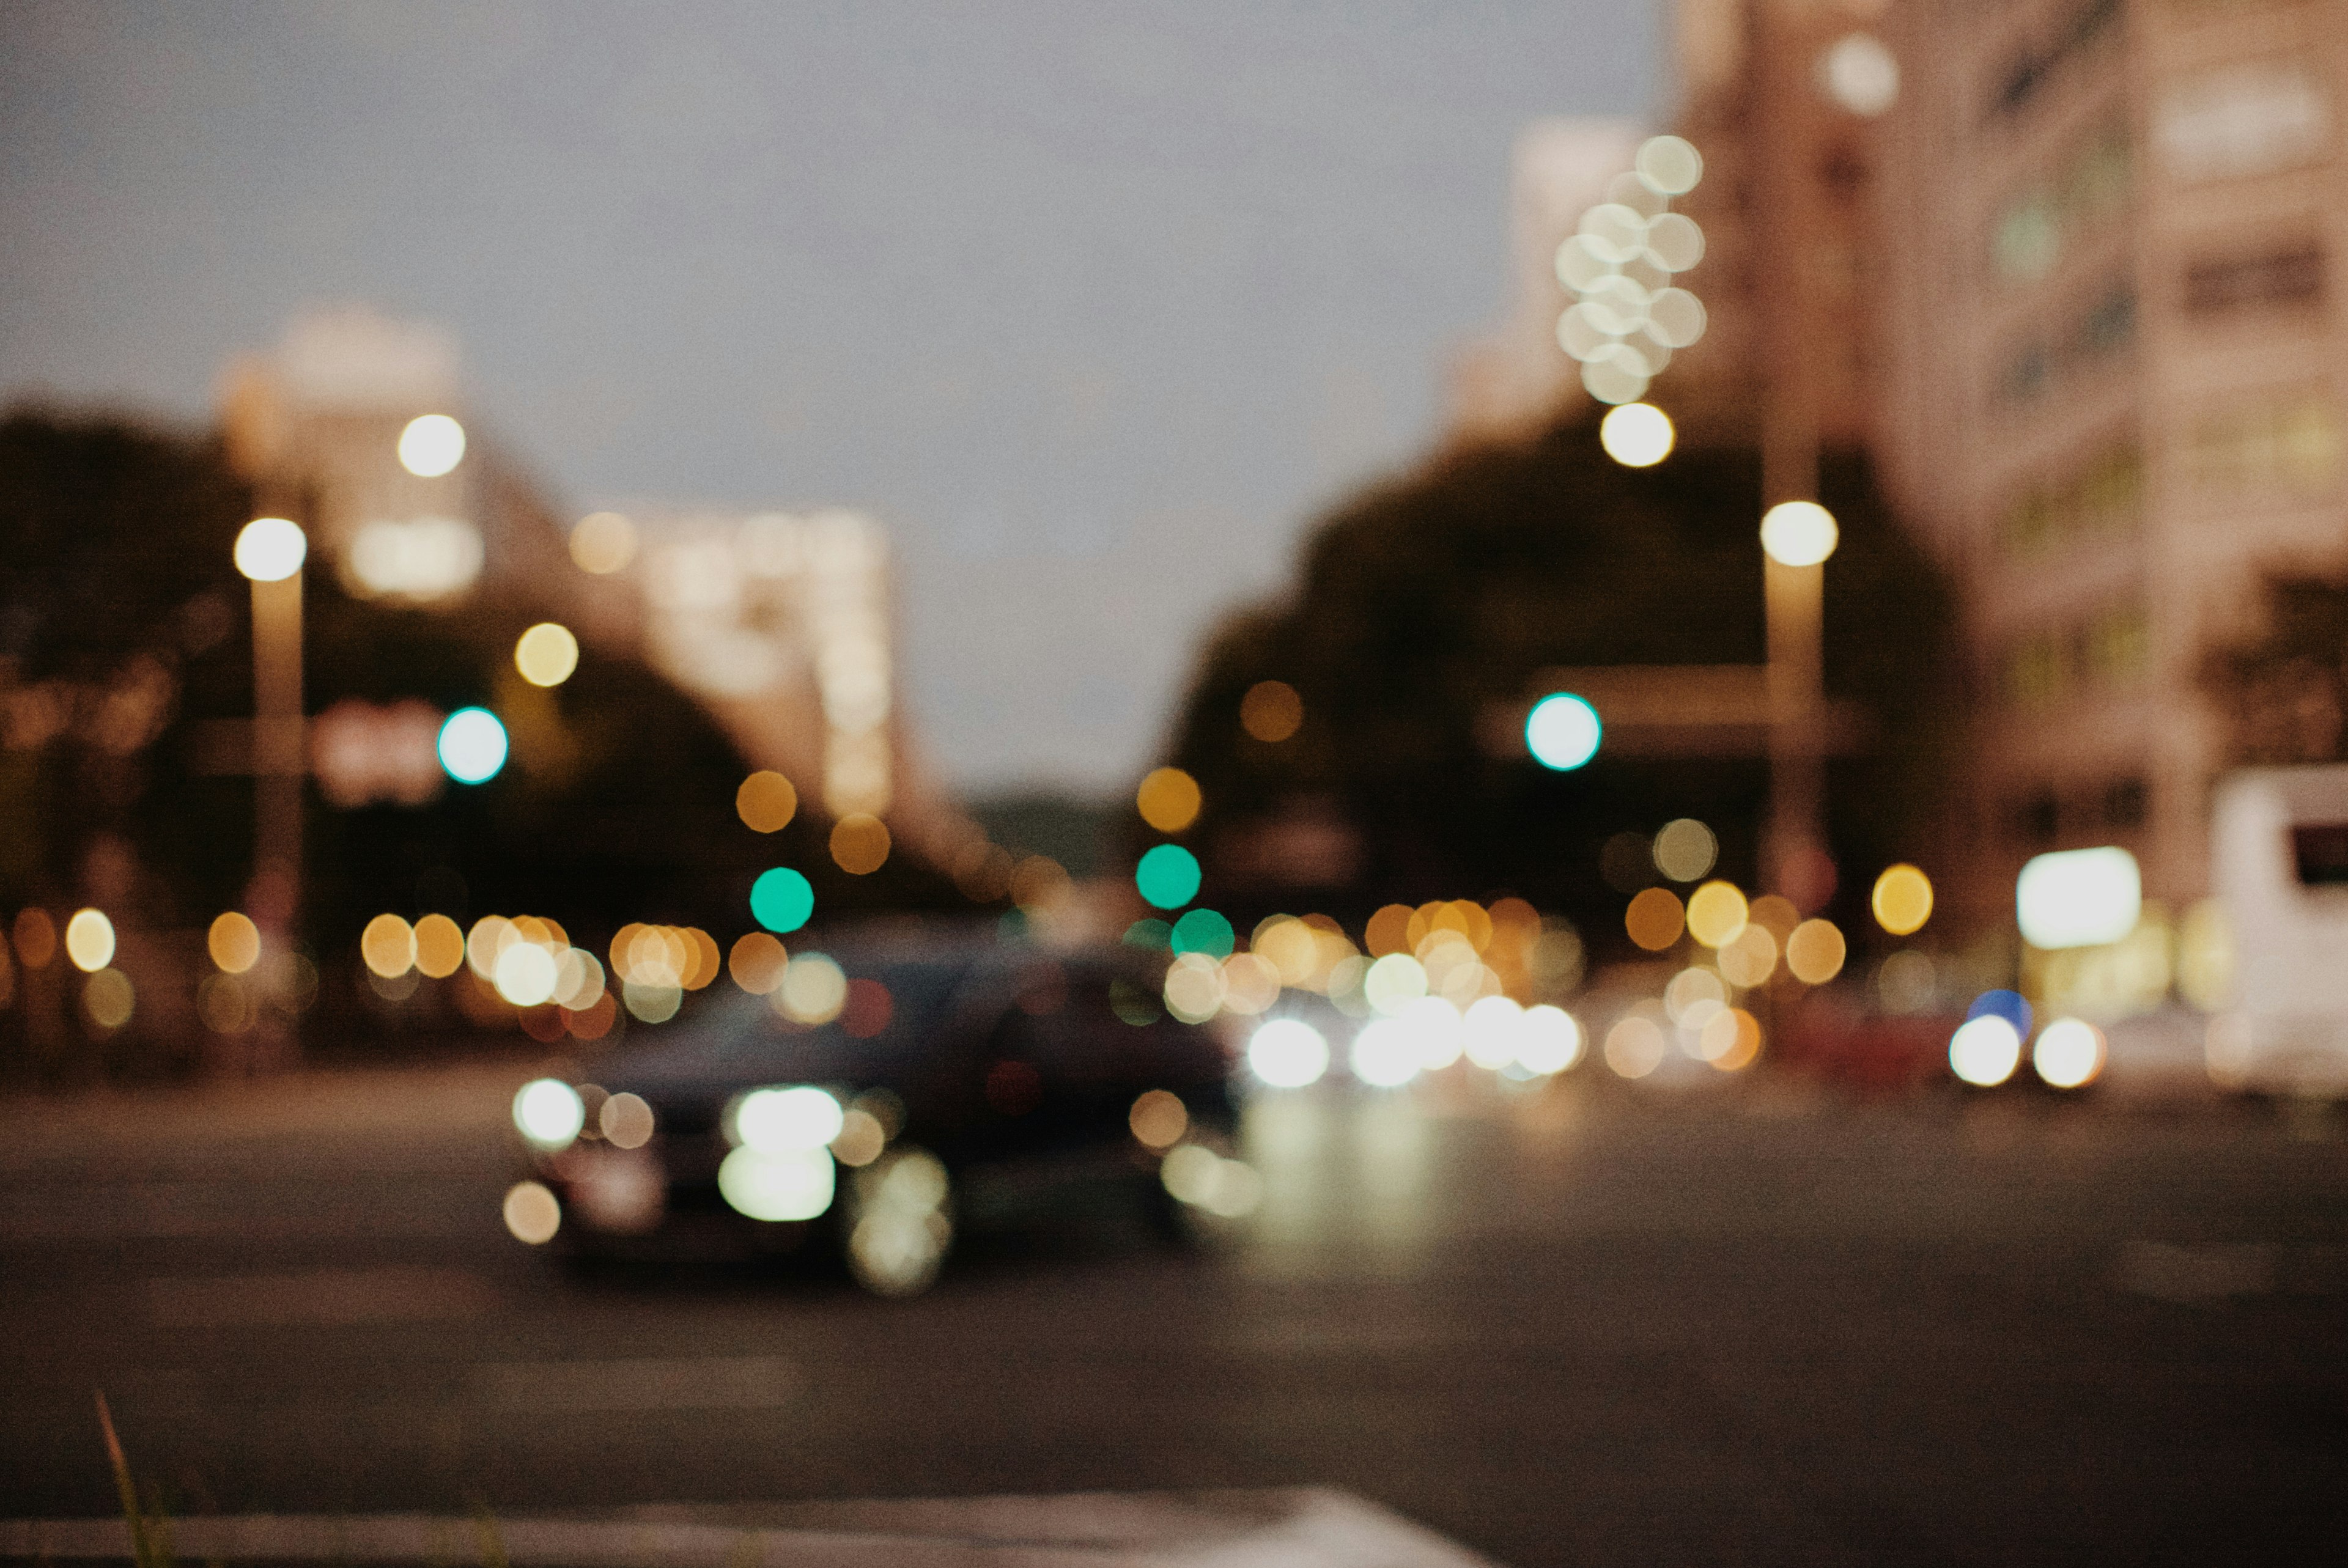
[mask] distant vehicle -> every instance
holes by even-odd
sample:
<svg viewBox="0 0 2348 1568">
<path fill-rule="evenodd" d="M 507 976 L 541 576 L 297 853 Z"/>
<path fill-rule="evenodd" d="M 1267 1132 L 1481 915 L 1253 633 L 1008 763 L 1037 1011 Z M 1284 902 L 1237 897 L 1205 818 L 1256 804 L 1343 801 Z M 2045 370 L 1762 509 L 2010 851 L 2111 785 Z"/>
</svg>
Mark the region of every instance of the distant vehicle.
<svg viewBox="0 0 2348 1568">
<path fill-rule="evenodd" d="M 2338 1095 L 2348 1091 L 2348 764 L 2240 771 L 2222 781 L 2214 794 L 2212 837 L 2213 882 L 2230 929 L 2236 961 L 2232 999 L 2210 1019 L 2207 1047 L 2209 1074 L 2223 1085 L 2267 1091 Z"/>
<path fill-rule="evenodd" d="M 819 1026 L 794 1022 L 759 996 L 725 998 L 688 1022 L 595 1064 L 593 1084 L 541 1079 L 517 1095 L 514 1118 L 533 1174 L 560 1204 L 556 1241 L 586 1256 L 661 1255 L 716 1243 L 731 1250 L 783 1251 L 817 1239 L 842 1248 L 857 1278 L 881 1293 L 904 1294 L 927 1286 L 951 1246 L 961 1207 L 977 1194 L 1013 1209 L 1082 1189 L 1127 1194 L 1154 1224 L 1173 1231 L 1184 1222 L 1169 1190 L 1210 1194 L 1225 1166 L 1254 1178 L 1223 1155 L 1235 1129 L 1231 1054 L 1218 1032 L 1166 1017 L 1159 998 L 1163 967 L 1127 950 L 1061 952 L 977 941 L 930 941 L 834 951 L 844 1006 Z"/>
</svg>

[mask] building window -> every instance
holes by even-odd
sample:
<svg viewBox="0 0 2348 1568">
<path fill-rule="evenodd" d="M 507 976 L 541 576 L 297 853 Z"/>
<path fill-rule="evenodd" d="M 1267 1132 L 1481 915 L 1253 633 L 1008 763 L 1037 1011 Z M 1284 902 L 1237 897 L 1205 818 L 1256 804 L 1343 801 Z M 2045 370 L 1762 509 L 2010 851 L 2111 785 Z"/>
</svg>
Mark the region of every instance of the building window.
<svg viewBox="0 0 2348 1568">
<path fill-rule="evenodd" d="M 2106 446 L 2056 483 L 2034 485 L 2015 499 L 2005 516 L 2003 531 L 2007 546 L 2017 554 L 2029 554 L 2054 547 L 2076 538 L 2133 527 L 2138 518 L 2142 487 L 2142 464 L 2136 442 L 2124 439 Z"/>
<path fill-rule="evenodd" d="M 2130 831 L 2142 827 L 2147 817 L 2148 791 L 2146 782 L 2140 775 L 2115 780 L 2105 788 L 2102 805 L 2102 818 L 2106 826 L 2116 831 Z"/>
<path fill-rule="evenodd" d="M 2150 664 L 2149 624 L 2140 605 L 2129 602 L 2108 606 L 2079 623 L 2034 630 L 2012 646 L 2006 656 L 2003 674 L 2005 698 L 2011 706 L 2026 713 L 2046 712 L 2075 698 L 2096 692 L 2120 692 L 2139 682 Z"/>
<path fill-rule="evenodd" d="M 2062 67 L 2097 41 L 2121 18 L 2121 0 L 2086 0 L 2069 15 L 2045 43 L 2026 47 L 2015 57 L 2002 78 L 1991 105 L 1993 118 L 2009 118 L 2021 113 L 2041 94 Z"/>
<path fill-rule="evenodd" d="M 2308 304 L 2322 301 L 2325 286 L 2324 255 L 2321 245 L 2310 239 L 2250 256 L 2199 260 L 2189 264 L 2186 271 L 2184 296 L 2188 313 L 2209 315 L 2252 308 Z"/>
<path fill-rule="evenodd" d="M 2137 318 L 2136 297 L 2132 284 L 2123 281 L 2114 283 L 2066 325 L 2058 341 L 2051 344 L 2042 340 L 2027 343 L 2009 359 L 1994 390 L 1996 401 L 2008 405 L 2024 405 L 2045 395 L 2061 375 L 2092 368 L 2133 344 Z"/>
<path fill-rule="evenodd" d="M 2110 608 L 2094 618 L 2080 632 L 2081 661 L 2092 681 L 2106 688 L 2127 687 L 2139 681 L 2148 667 L 2150 657 L 2149 628 L 2144 610 L 2135 604 Z"/>
<path fill-rule="evenodd" d="M 2202 416 L 2192 427 L 2185 454 L 2190 481 L 2204 490 L 2226 497 L 2276 490 L 2309 495 L 2327 494 L 2337 487 L 2343 465 L 2343 436 L 2338 403 L 2328 390 L 2318 387 L 2251 396 L 2227 409 Z"/>
<path fill-rule="evenodd" d="M 2312 163 L 2330 152 L 2332 116 L 2328 94 L 2311 68 L 2296 59 L 2275 58 L 2226 66 L 2180 80 L 2168 87 L 2157 100 L 2153 116 L 2153 138 L 2165 171 L 2180 181 L 2194 182 L 2261 175 Z"/>
<path fill-rule="evenodd" d="M 2011 816 L 2014 836 L 2024 844 L 2035 845 L 2048 844 L 2054 840 L 2060 829 L 2060 804 L 2058 796 L 2051 787 L 2041 786 L 2025 792 L 2012 803 Z"/>
<path fill-rule="evenodd" d="M 2105 122 L 2065 152 L 2049 178 L 2020 191 L 1998 212 L 1990 231 L 1990 259 L 1994 275 L 2007 282 L 2028 281 L 2051 273 L 2068 250 L 2126 207 L 2132 194 L 2133 167 L 2127 128 L 2123 121 Z"/>
</svg>

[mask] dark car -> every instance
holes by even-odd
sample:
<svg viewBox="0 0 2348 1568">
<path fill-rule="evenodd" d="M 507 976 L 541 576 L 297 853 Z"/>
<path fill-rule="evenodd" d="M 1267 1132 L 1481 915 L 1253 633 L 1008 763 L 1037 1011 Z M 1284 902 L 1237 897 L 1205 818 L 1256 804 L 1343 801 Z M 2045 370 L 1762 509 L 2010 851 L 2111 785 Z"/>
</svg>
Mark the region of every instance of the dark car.
<svg viewBox="0 0 2348 1568">
<path fill-rule="evenodd" d="M 837 948 L 815 970 L 821 1024 L 796 1022 L 767 998 L 739 994 L 711 1000 L 693 1020 L 596 1063 L 593 1084 L 539 1080 L 516 1097 L 516 1118 L 536 1177 L 560 1207 L 531 1193 L 565 1249 L 589 1255 L 646 1255 L 710 1245 L 783 1251 L 819 1239 L 840 1246 L 860 1280 L 885 1293 L 921 1289 L 937 1271 L 964 1206 L 1016 1207 L 1078 1189 L 1128 1194 L 1161 1227 L 1181 1225 L 1160 1165 L 1172 1153 L 1177 1173 L 1228 1143 L 1235 1123 L 1229 1051 L 1215 1031 L 1169 1019 L 1159 1002 L 1161 966 L 1128 950 L 1072 952 L 931 939 Z"/>
</svg>

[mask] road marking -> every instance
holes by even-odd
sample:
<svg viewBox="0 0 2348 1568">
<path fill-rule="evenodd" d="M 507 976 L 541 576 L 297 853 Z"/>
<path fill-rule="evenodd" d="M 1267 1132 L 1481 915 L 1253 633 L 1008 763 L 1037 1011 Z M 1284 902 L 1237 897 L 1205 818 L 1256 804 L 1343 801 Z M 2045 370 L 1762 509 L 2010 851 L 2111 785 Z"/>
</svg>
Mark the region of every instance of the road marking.
<svg viewBox="0 0 2348 1568">
<path fill-rule="evenodd" d="M 686 1409 L 754 1409 L 780 1408 L 796 1393 L 799 1382 L 792 1364 L 776 1357 L 725 1358 L 484 1364 L 475 1368 L 475 1384 L 484 1402 L 494 1409 L 535 1413 Z"/>
<path fill-rule="evenodd" d="M 461 1319 L 487 1315 L 500 1304 L 498 1291 L 472 1271 L 448 1267 L 386 1266 L 352 1268 L 327 1267 L 250 1275 L 150 1278 L 146 1285 L 151 1319 L 160 1327 L 187 1327 L 356 1326 Z"/>
<path fill-rule="evenodd" d="M 824 1520 L 819 1527 L 747 1528 L 691 1519 L 699 1510 L 660 1510 L 658 1518 L 584 1521 L 547 1518 L 474 1519 L 407 1515 L 188 1517 L 171 1522 L 177 1554 L 253 1562 L 423 1563 L 474 1560 L 493 1543 L 514 1568 L 821 1568 L 906 1563 L 1032 1565 L 1146 1563 L 1170 1568 L 1486 1568 L 1488 1561 L 1363 1499 L 1328 1488 L 1271 1491 L 1007 1497 L 828 1503 L 801 1509 Z M 118 1519 L 0 1521 L 0 1558 L 58 1560 L 128 1559 L 129 1529 Z"/>
</svg>

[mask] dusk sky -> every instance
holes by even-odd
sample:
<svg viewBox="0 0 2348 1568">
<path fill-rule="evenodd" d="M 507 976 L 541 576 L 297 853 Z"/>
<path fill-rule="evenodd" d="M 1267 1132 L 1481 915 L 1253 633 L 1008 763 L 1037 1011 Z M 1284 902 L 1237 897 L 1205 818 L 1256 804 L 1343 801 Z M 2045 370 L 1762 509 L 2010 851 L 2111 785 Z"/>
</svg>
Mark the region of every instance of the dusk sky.
<svg viewBox="0 0 2348 1568">
<path fill-rule="evenodd" d="M 1663 97 L 1657 8 L 1591 0 L 1520 4 L 879 5 L 9 4 L 0 26 L 0 396 L 203 418 L 223 359 L 269 343 L 304 305 L 353 301 L 446 325 L 464 344 L 469 416 L 572 510 L 644 498 L 868 507 L 890 528 L 900 559 L 907 706 L 922 743 L 960 789 L 1118 790 L 1149 763 L 1213 619 L 1281 585 L 1303 526 L 1355 482 L 1417 456 L 1434 434 L 1446 356 L 1507 308 L 1507 164 L 1517 128 L 1540 114 L 1652 114 Z"/>
</svg>

